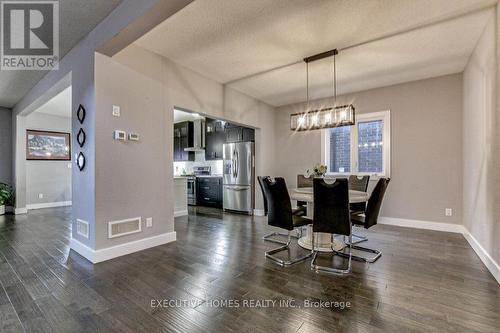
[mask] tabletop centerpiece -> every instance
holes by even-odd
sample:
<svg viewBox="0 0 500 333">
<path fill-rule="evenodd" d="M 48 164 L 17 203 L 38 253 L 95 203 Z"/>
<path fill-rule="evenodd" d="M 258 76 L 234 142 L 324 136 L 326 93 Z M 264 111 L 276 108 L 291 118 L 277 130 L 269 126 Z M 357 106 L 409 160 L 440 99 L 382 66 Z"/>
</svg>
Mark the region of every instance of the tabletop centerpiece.
<svg viewBox="0 0 500 333">
<path fill-rule="evenodd" d="M 311 168 L 313 169 L 308 169 L 306 172 L 309 178 L 310 177 L 324 177 L 327 171 L 327 166 L 319 163 L 317 163 Z"/>
</svg>

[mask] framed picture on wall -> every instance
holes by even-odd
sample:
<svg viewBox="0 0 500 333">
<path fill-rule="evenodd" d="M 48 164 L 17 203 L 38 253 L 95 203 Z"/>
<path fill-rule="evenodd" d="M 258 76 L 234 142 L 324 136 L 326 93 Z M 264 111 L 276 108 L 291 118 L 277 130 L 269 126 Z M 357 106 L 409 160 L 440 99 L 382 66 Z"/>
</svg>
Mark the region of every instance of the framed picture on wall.
<svg viewBox="0 0 500 333">
<path fill-rule="evenodd" d="M 26 137 L 26 160 L 52 160 L 67 161 L 71 160 L 71 148 L 70 133 L 33 130 L 27 130 Z"/>
</svg>

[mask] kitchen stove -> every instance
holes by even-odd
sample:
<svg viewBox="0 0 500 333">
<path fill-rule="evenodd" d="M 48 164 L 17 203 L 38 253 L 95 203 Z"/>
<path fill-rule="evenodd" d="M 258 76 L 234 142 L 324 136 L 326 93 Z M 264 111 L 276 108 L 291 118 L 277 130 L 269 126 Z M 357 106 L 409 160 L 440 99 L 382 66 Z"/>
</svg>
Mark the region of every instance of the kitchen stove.
<svg viewBox="0 0 500 333">
<path fill-rule="evenodd" d="M 196 205 L 196 176 L 206 176 L 210 175 L 211 170 L 211 166 L 196 166 L 194 167 L 193 168 L 193 174 L 186 176 L 187 178 L 187 201 L 188 205 Z"/>
</svg>

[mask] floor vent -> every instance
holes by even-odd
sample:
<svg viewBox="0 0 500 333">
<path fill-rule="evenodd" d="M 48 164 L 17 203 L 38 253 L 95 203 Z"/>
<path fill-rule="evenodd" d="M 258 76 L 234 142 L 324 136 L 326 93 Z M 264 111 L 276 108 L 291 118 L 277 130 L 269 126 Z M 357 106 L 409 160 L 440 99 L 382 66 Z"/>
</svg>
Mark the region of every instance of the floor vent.
<svg viewBox="0 0 500 333">
<path fill-rule="evenodd" d="M 89 237 L 89 224 L 88 222 L 83 220 L 77 219 L 76 222 L 77 234 L 84 237 L 88 239 Z"/>
<path fill-rule="evenodd" d="M 108 222 L 108 238 L 113 238 L 127 235 L 135 233 L 141 232 L 141 227 L 142 223 L 141 221 L 141 217 L 134 218 L 117 221 Z"/>
</svg>

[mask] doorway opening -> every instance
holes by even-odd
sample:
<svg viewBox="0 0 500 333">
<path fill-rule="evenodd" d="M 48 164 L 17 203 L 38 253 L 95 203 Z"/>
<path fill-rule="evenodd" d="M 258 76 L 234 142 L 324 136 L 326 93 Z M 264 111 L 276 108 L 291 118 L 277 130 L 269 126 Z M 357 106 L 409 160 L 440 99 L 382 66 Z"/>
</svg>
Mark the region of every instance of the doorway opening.
<svg viewBox="0 0 500 333">
<path fill-rule="evenodd" d="M 68 206 L 72 205 L 72 144 L 72 98 L 71 71 L 49 88 L 37 99 L 18 113 L 13 116 L 14 146 L 14 175 L 15 201 L 14 214 L 25 214 L 30 210 Z"/>
<path fill-rule="evenodd" d="M 173 164 L 176 204 L 174 213 L 176 217 L 186 215 L 198 209 L 217 209 L 220 213 L 227 212 L 253 215 L 255 204 L 255 129 L 236 124 L 220 119 L 181 108 L 174 108 L 173 148 Z"/>
</svg>

